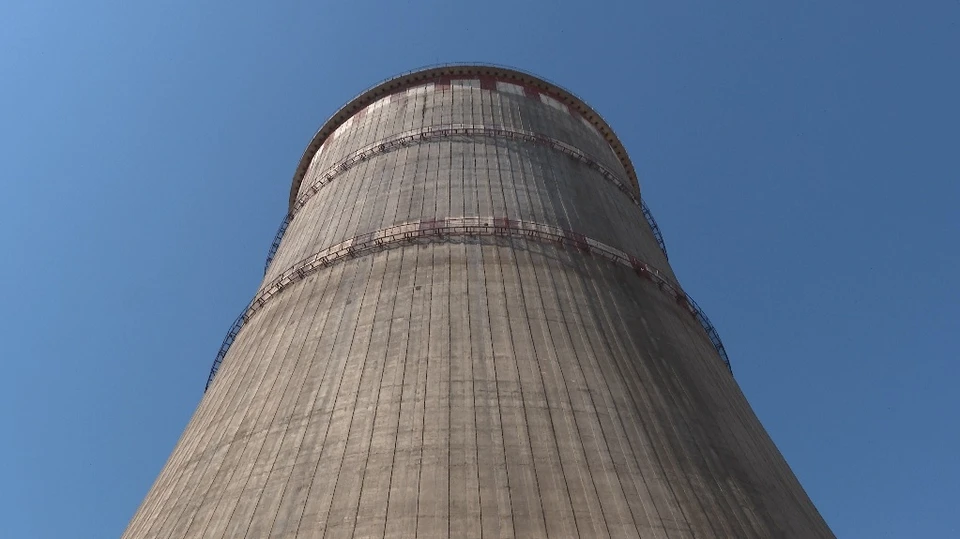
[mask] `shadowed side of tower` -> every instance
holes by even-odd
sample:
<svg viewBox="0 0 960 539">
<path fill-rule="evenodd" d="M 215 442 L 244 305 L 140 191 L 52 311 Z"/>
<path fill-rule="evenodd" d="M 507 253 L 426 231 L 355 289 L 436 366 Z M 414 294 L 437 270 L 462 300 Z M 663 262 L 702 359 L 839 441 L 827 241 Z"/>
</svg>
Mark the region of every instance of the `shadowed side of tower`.
<svg viewBox="0 0 960 539">
<path fill-rule="evenodd" d="M 785 537 L 812 538 L 833 536 L 761 425 L 730 374 L 719 340 L 694 303 L 684 294 L 644 213 L 634 169 L 611 128 L 577 97 L 530 74 L 489 66 L 447 66 L 415 72 L 386 81 L 354 99 L 333 116 L 310 143 L 293 181 L 288 228 L 228 354 L 170 458 L 126 530 L 125 538 L 246 537 Z"/>
</svg>

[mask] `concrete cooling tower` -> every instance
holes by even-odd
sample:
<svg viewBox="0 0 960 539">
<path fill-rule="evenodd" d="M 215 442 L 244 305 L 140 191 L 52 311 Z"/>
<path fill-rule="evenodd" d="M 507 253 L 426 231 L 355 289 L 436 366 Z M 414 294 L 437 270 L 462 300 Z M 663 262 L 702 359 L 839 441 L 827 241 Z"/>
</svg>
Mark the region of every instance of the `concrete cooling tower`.
<svg viewBox="0 0 960 539">
<path fill-rule="evenodd" d="M 310 142 L 294 174 L 287 217 L 274 245 L 262 285 L 227 337 L 196 412 L 125 533 L 125 538 L 490 538 L 824 538 L 834 537 L 751 409 L 733 377 L 720 338 L 700 308 L 684 292 L 671 269 L 659 230 L 642 200 L 635 169 L 611 127 L 579 97 L 534 75 L 496 66 L 458 65 L 425 69 L 389 79 L 356 97 L 330 118 Z"/>
</svg>

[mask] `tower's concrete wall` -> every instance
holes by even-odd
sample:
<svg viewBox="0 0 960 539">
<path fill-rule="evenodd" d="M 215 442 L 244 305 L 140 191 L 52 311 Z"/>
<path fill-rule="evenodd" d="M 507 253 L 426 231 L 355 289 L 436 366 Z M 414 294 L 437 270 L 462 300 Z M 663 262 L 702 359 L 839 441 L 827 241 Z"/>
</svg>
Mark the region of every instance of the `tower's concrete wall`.
<svg viewBox="0 0 960 539">
<path fill-rule="evenodd" d="M 238 537 L 833 537 L 758 421 L 692 311 L 672 294 L 676 281 L 631 192 L 619 185 L 632 175 L 601 132 L 573 108 L 515 80 L 472 79 L 469 74 L 406 85 L 373 101 L 339 125 L 310 159 L 293 194 L 293 219 L 243 328 L 169 460 L 126 532 L 129 538 Z M 593 255 L 600 245 L 633 255 L 633 267 Z M 660 271 L 661 282 L 643 277 L 636 260 Z M 563 230 L 561 242 L 533 230 Z"/>
</svg>

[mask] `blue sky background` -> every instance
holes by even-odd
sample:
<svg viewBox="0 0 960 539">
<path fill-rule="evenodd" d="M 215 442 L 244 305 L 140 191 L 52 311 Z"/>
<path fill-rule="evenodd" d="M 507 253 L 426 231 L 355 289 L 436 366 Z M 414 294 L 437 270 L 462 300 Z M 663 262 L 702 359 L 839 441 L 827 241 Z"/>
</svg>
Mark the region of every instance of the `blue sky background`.
<svg viewBox="0 0 960 539">
<path fill-rule="evenodd" d="M 725 341 L 737 379 L 764 424 L 834 531 L 843 538 L 960 537 L 960 365 L 960 4 L 957 0 L 741 2 L 471 2 L 58 2 L 7 0 L 0 4 L 0 272 L 0 536 L 15 538 L 102 538 L 119 536 L 159 471 L 198 402 L 219 342 L 262 278 L 264 256 L 285 210 L 290 179 L 305 145 L 322 122 L 354 94 L 392 74 L 435 62 L 480 60 L 517 66 L 557 81 L 589 101 L 617 130 L 638 168 L 643 192 L 663 231 L 674 267 L 685 287 L 708 312 Z"/>
</svg>

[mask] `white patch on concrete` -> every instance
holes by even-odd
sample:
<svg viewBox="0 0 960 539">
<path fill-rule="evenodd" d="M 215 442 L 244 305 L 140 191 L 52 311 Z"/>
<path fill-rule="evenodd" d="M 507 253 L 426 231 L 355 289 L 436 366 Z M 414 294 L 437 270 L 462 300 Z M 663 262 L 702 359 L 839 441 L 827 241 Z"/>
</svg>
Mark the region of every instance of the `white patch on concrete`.
<svg viewBox="0 0 960 539">
<path fill-rule="evenodd" d="M 391 95 L 382 98 L 367 106 L 365 110 L 369 113 L 375 111 L 391 102 Z"/>
<path fill-rule="evenodd" d="M 600 134 L 596 127 L 588 120 L 582 116 L 579 116 L 580 120 L 592 131 L 599 136 Z"/>
<path fill-rule="evenodd" d="M 564 112 L 568 112 L 566 105 L 549 96 L 545 94 L 540 94 L 541 101 L 545 104 L 556 109 Z"/>
<path fill-rule="evenodd" d="M 344 132 L 348 130 L 352 126 L 355 117 L 351 116 L 342 124 L 336 129 L 332 135 L 332 138 L 339 136 Z"/>
<path fill-rule="evenodd" d="M 480 88 L 480 79 L 455 79 L 450 81 L 451 87 L 457 87 Z"/>
<path fill-rule="evenodd" d="M 498 92 L 524 96 L 524 90 L 523 86 L 506 82 L 496 81 L 496 88 Z"/>
<path fill-rule="evenodd" d="M 424 85 L 420 86 L 413 87 L 406 90 L 406 95 L 409 97 L 426 94 L 428 92 L 432 92 L 435 88 L 435 83 L 429 83 Z"/>
</svg>

